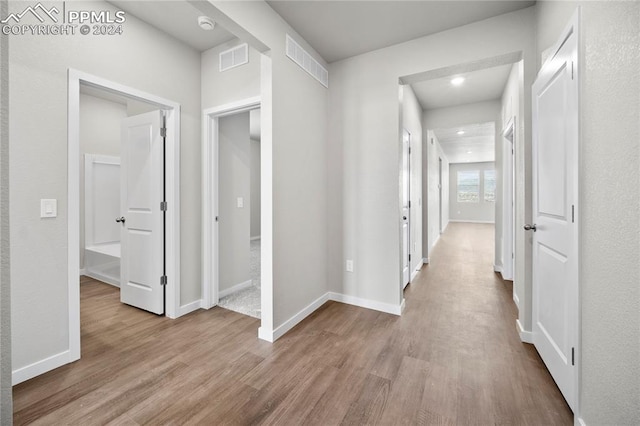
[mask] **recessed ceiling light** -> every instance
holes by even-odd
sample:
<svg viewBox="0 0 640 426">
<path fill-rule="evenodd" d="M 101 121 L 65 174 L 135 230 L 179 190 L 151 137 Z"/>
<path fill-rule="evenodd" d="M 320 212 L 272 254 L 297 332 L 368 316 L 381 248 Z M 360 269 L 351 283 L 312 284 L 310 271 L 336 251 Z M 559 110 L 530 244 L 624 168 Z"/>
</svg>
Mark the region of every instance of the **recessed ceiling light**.
<svg viewBox="0 0 640 426">
<path fill-rule="evenodd" d="M 461 135 L 465 134 L 465 131 L 461 130 L 456 133 L 459 135 Z"/>
<path fill-rule="evenodd" d="M 207 16 L 199 16 L 197 21 L 200 28 L 206 31 L 210 31 L 214 29 L 215 27 L 215 23 L 212 19 Z"/>
<path fill-rule="evenodd" d="M 467 151 L 467 154 L 471 154 L 473 152 L 471 151 Z"/>
<path fill-rule="evenodd" d="M 465 80 L 465 78 L 463 77 L 456 77 L 452 79 L 451 82 L 452 85 L 457 86 L 461 85 Z"/>
</svg>

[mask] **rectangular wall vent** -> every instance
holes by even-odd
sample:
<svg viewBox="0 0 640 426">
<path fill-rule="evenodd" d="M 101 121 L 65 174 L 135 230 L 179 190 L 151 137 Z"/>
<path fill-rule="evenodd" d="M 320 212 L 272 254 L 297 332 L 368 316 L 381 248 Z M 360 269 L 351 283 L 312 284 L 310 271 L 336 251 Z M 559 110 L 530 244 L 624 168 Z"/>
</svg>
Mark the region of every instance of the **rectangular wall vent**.
<svg viewBox="0 0 640 426">
<path fill-rule="evenodd" d="M 288 34 L 286 36 L 286 55 L 318 81 L 324 86 L 328 88 L 328 71 L 319 63 Z"/>
<path fill-rule="evenodd" d="M 228 70 L 244 64 L 248 63 L 248 44 L 245 43 L 240 45 L 224 51 L 219 54 L 219 70 L 220 72 Z"/>
</svg>

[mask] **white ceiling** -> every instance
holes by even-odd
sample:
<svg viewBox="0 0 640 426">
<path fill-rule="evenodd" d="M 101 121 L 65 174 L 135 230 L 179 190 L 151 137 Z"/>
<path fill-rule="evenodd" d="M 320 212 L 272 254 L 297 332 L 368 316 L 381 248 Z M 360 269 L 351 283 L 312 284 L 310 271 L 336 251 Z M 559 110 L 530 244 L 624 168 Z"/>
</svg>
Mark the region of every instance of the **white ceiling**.
<svg viewBox="0 0 640 426">
<path fill-rule="evenodd" d="M 463 1 L 432 1 L 428 0 L 416 1 L 342 1 L 316 0 L 302 1 L 280 0 L 267 0 L 271 7 L 283 17 L 327 62 L 331 62 L 446 30 L 531 6 L 535 1 L 512 0 L 488 1 L 481 0 Z"/>
<path fill-rule="evenodd" d="M 491 162 L 495 161 L 495 126 L 493 122 L 461 126 L 456 128 L 440 129 L 433 130 L 447 158 L 450 163 L 481 162 Z M 465 131 L 464 135 L 456 134 L 460 130 Z"/>
<path fill-rule="evenodd" d="M 513 64 L 508 64 L 466 73 L 462 73 L 455 75 L 464 77 L 465 81 L 459 86 L 453 86 L 451 82 L 452 76 L 423 81 L 411 85 L 419 102 L 424 110 L 442 108 L 497 99 L 501 98 Z"/>
<path fill-rule="evenodd" d="M 213 31 L 204 31 L 198 26 L 197 19 L 202 13 L 184 0 L 143 1 L 131 0 L 108 0 L 112 5 L 168 34 L 199 51 L 204 51 L 236 38 L 217 23 Z"/>
</svg>

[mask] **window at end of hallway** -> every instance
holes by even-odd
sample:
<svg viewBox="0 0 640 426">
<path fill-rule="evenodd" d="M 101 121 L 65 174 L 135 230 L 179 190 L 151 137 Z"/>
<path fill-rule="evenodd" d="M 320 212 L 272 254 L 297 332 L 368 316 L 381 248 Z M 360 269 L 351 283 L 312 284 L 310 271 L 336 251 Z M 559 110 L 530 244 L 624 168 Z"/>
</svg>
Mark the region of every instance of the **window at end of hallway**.
<svg viewBox="0 0 640 426">
<path fill-rule="evenodd" d="M 479 171 L 475 170 L 476 171 L 457 171 L 457 202 L 470 202 L 475 203 L 479 202 L 480 178 Z"/>
<path fill-rule="evenodd" d="M 496 170 L 484 170 L 484 201 L 489 202 L 495 202 L 496 198 Z"/>
</svg>

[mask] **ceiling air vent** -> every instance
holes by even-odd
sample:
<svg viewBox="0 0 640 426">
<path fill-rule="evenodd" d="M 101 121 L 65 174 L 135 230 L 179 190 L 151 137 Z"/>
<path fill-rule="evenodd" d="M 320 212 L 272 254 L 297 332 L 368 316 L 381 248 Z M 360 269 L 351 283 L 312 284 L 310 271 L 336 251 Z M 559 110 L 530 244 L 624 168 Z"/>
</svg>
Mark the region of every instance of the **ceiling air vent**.
<svg viewBox="0 0 640 426">
<path fill-rule="evenodd" d="M 319 63 L 304 49 L 287 34 L 286 37 L 286 55 L 323 85 L 328 88 L 328 71 Z"/>
<path fill-rule="evenodd" d="M 219 70 L 220 72 L 228 70 L 244 64 L 248 63 L 248 44 L 245 43 L 240 45 L 224 51 L 219 54 Z"/>
</svg>

